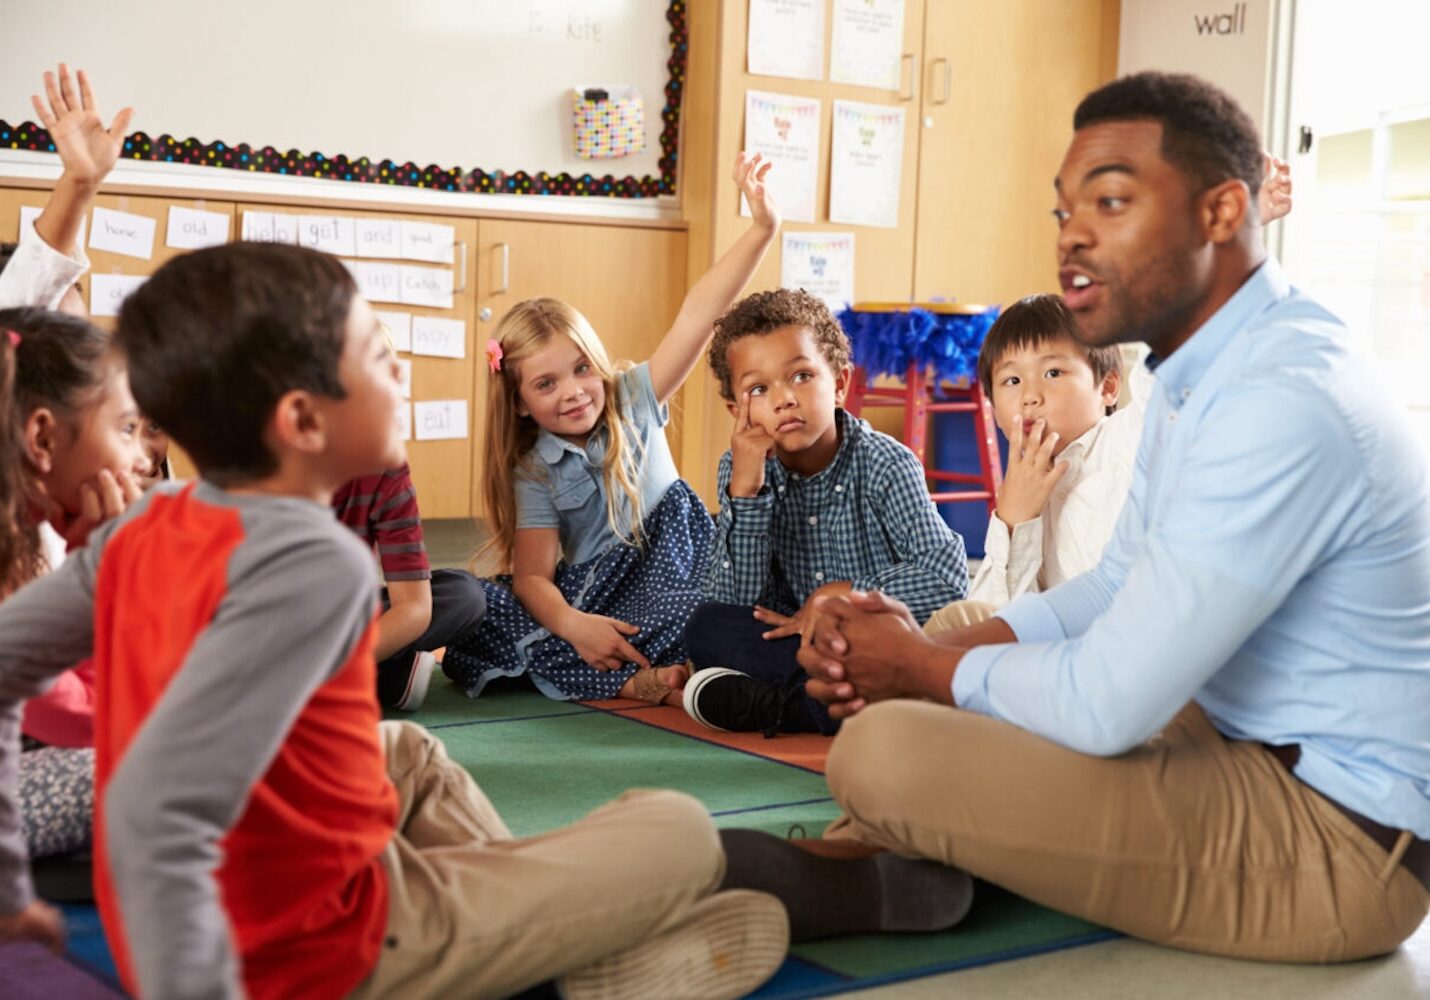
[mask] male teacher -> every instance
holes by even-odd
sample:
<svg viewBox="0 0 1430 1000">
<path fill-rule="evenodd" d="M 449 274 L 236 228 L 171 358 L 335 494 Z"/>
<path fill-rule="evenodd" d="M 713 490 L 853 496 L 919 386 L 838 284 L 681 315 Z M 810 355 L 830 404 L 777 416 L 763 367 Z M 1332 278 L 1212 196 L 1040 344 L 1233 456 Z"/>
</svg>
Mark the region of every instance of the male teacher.
<svg viewBox="0 0 1430 1000">
<path fill-rule="evenodd" d="M 828 783 L 845 814 L 833 837 L 953 866 L 1044 904 L 1153 942 L 1221 955 L 1294 962 L 1335 962 L 1386 953 L 1416 931 L 1430 908 L 1430 500 L 1423 448 L 1339 320 L 1291 285 L 1265 250 L 1255 208 L 1262 161 L 1255 127 L 1228 96 L 1197 78 L 1146 73 L 1109 83 L 1077 108 L 1072 141 L 1054 183 L 1061 287 L 1088 344 L 1147 341 L 1157 385 L 1118 531 L 1096 569 L 1047 592 L 1020 598 L 987 622 L 926 639 L 900 604 L 876 594 L 829 600 L 799 660 L 814 678 L 807 688 L 846 721 L 828 757 Z M 780 848 L 786 874 L 770 879 L 794 912 L 841 898 L 840 872 L 868 875 L 867 861 L 820 862 L 820 879 L 789 878 L 791 847 Z M 749 863 L 735 865 L 746 882 L 762 881 Z"/>
</svg>

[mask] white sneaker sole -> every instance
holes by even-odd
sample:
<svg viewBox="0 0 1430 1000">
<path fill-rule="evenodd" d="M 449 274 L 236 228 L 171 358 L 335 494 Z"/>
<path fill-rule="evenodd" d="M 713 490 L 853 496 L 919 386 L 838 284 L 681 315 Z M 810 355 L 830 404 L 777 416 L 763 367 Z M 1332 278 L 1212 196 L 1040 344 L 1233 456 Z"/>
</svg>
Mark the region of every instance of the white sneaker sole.
<svg viewBox="0 0 1430 1000">
<path fill-rule="evenodd" d="M 684 920 L 646 941 L 563 978 L 557 986 L 565 1000 L 734 1000 L 756 990 L 779 969 L 789 949 L 788 919 L 783 905 L 772 895 L 746 890 L 732 890 L 713 894 L 694 906 Z"/>
<path fill-rule="evenodd" d="M 416 654 L 416 660 L 406 691 L 395 707 L 399 711 L 414 712 L 420 709 L 425 700 L 436 665 L 436 660 L 432 653 L 423 651 Z"/>
<path fill-rule="evenodd" d="M 686 714 L 702 725 L 713 730 L 724 732 L 732 731 L 708 721 L 698 710 L 698 694 L 705 684 L 718 678 L 728 675 L 746 676 L 740 671 L 724 667 L 712 667 L 695 672 L 687 681 L 683 690 L 682 704 Z"/>
</svg>

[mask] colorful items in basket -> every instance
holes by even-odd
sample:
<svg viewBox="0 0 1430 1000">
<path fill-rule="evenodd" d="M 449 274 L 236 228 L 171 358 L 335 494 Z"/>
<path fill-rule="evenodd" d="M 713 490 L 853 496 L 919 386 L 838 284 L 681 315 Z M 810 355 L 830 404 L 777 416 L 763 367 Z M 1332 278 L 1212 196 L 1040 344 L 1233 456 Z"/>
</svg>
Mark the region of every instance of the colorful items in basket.
<svg viewBox="0 0 1430 1000">
<path fill-rule="evenodd" d="M 618 158 L 638 154 L 645 149 L 643 102 L 638 92 L 633 87 L 615 87 L 610 89 L 590 88 L 572 91 L 575 154 L 582 158 Z"/>
<path fill-rule="evenodd" d="M 999 313 L 998 307 L 970 306 L 939 303 L 920 304 L 860 303 L 840 313 L 838 318 L 852 342 L 854 362 L 863 368 L 871 379 L 880 376 L 904 377 L 912 363 L 932 369 L 934 381 L 964 383 L 976 377 L 978 354 L 984 338 Z"/>
</svg>

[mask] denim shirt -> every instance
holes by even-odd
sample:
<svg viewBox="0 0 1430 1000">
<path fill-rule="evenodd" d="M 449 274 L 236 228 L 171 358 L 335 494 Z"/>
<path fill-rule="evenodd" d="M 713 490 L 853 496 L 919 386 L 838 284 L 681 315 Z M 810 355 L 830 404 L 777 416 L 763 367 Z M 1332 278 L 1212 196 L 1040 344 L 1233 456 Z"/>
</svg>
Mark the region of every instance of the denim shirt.
<svg viewBox="0 0 1430 1000">
<path fill-rule="evenodd" d="M 517 472 L 515 484 L 516 529 L 558 528 L 564 562 L 573 565 L 585 563 L 622 541 L 609 526 L 603 465 L 609 442 L 609 430 L 603 424 L 590 434 L 584 448 L 542 429 L 527 459 L 536 467 L 535 473 L 523 469 Z M 618 376 L 617 389 L 628 429 L 634 432 L 641 457 L 637 485 L 640 489 L 643 517 L 653 510 L 669 487 L 679 478 L 663 429 L 669 421 L 669 407 L 657 404 L 647 362 Z M 623 511 L 629 503 L 622 497 Z"/>
</svg>

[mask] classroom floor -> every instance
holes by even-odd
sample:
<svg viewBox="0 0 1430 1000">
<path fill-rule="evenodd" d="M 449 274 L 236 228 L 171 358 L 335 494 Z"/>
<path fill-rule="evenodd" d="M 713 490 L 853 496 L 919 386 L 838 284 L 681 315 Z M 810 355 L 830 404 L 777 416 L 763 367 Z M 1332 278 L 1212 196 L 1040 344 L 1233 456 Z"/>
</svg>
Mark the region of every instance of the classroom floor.
<svg viewBox="0 0 1430 1000">
<path fill-rule="evenodd" d="M 1384 959 L 1328 968 L 1253 963 L 1193 955 L 1119 938 L 848 992 L 844 995 L 881 1000 L 932 1000 L 955 995 L 1000 1000 L 1061 1000 L 1081 997 L 1117 1000 L 1156 996 L 1163 1000 L 1213 996 L 1226 1000 L 1255 996 L 1259 1000 L 1315 1000 L 1352 997 L 1391 1000 L 1430 998 L 1430 924 L 1428 920 L 1400 950 Z M 482 540 L 481 529 L 470 522 L 437 521 L 424 524 L 429 552 L 436 566 L 464 566 Z M 804 815 L 818 820 L 829 808 L 827 802 L 815 801 L 762 814 L 746 814 L 746 821 L 759 817 L 758 825 L 771 830 Z M 821 800 L 827 792 L 796 777 L 788 798 Z M 720 825 L 730 825 L 736 816 L 729 816 Z"/>
</svg>

